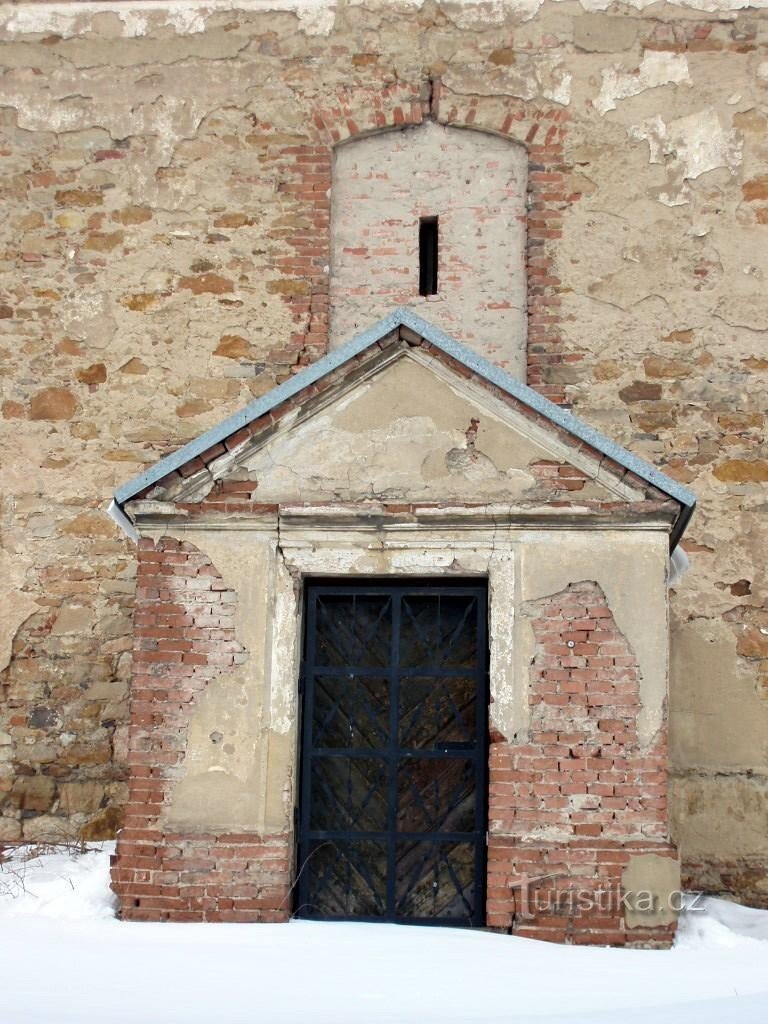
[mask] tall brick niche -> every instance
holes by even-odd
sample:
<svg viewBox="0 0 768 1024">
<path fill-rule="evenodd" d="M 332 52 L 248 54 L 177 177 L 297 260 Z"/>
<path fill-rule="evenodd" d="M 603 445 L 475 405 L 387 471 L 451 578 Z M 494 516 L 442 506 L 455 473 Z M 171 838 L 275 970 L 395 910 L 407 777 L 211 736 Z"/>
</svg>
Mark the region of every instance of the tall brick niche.
<svg viewBox="0 0 768 1024">
<path fill-rule="evenodd" d="M 522 608 L 530 620 L 536 644 L 531 670 L 529 697 L 531 720 L 530 742 L 516 746 L 499 738 L 491 745 L 489 805 L 488 924 L 523 936 L 578 943 L 668 945 L 675 931 L 673 922 L 628 928 L 622 900 L 622 875 L 633 859 L 653 854 L 663 858 L 677 858 L 668 829 L 666 720 L 659 736 L 644 750 L 640 744 L 637 725 L 640 676 L 637 658 L 616 623 L 600 586 L 587 580 Z M 526 895 L 516 883 L 529 881 Z"/>
<path fill-rule="evenodd" d="M 525 237 L 527 170 L 526 148 L 506 138 L 428 121 L 419 126 L 351 139 L 334 150 L 332 185 L 330 309 L 330 347 L 340 344 L 398 306 L 410 307 L 521 378 L 525 376 L 526 318 Z M 419 227 L 425 217 L 437 225 L 437 287 L 433 294 L 420 294 Z"/>
<path fill-rule="evenodd" d="M 156 543 L 146 538 L 139 543 L 128 761 L 130 768 L 129 799 L 112 869 L 113 888 L 119 897 L 121 917 L 131 920 L 222 921 L 280 921 L 288 919 L 291 854 L 288 834 L 261 837 L 251 833 L 181 833 L 162 823 L 185 757 L 188 725 L 199 696 L 211 680 L 247 658 L 235 637 L 234 616 L 236 597 L 207 557 L 191 544 L 165 538 Z"/>
<path fill-rule="evenodd" d="M 328 329 L 332 266 L 331 212 L 334 161 L 348 159 L 344 151 L 351 141 L 350 158 L 363 137 L 377 131 L 384 140 L 391 130 L 424 126 L 474 130 L 471 134 L 492 148 L 506 144 L 505 152 L 524 156 L 520 180 L 528 183 L 514 233 L 523 232 L 524 306 L 527 314 L 515 345 L 500 344 L 482 353 L 514 373 L 555 403 L 564 403 L 567 395 L 558 375 L 565 358 L 560 330 L 560 278 L 556 264 L 564 213 L 582 197 L 571 185 L 571 166 L 565 162 L 564 147 L 570 114 L 564 107 L 544 106 L 508 98 L 459 95 L 437 80 L 430 83 L 397 83 L 381 88 L 350 87 L 323 101 L 314 111 L 305 142 L 274 148 L 274 163 L 280 174 L 279 192 L 285 217 L 301 226 L 288 234 L 292 252 L 275 260 L 281 275 L 280 292 L 290 312 L 295 330 L 287 341 L 269 352 L 270 359 L 298 367 L 309 364 L 354 331 L 354 319 L 345 331 L 341 322 Z M 488 301 L 486 314 L 508 324 L 518 302 L 513 280 L 507 293 Z M 404 280 L 413 281 L 413 212 L 408 226 L 411 253 L 380 252 Z M 473 329 L 471 315 L 453 332 L 464 341 Z M 417 310 L 429 320 L 439 322 L 430 299 Z M 489 226 L 481 203 L 474 210 L 480 232 Z M 459 254 L 449 272 L 460 278 L 466 271 Z M 275 127 L 267 121 L 256 126 L 268 141 Z M 377 304 L 371 303 L 365 325 L 370 325 Z M 377 250 L 393 248 L 382 239 L 375 243 Z M 570 354 L 569 361 L 582 358 L 577 354 Z M 412 288 L 411 300 L 420 303 Z M 517 182 L 512 189 L 517 203 Z"/>
</svg>

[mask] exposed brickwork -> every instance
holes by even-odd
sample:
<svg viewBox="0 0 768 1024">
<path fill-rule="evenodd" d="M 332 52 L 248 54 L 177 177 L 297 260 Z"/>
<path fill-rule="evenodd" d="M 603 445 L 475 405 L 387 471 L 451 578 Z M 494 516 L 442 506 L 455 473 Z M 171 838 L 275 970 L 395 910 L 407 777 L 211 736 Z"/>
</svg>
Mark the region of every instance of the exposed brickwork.
<svg viewBox="0 0 768 1024">
<path fill-rule="evenodd" d="M 287 836 L 262 837 L 250 834 L 199 835 L 175 832 L 162 825 L 162 816 L 169 803 L 185 755 L 187 726 L 199 695 L 212 679 L 246 659 L 234 629 L 235 596 L 207 557 L 193 546 L 166 538 L 156 544 L 144 538 L 139 547 L 133 678 L 131 691 L 128 763 L 130 774 L 128 802 L 113 867 L 113 886 L 119 897 L 122 917 L 135 920 L 281 920 L 287 916 L 289 853 Z"/>
<path fill-rule="evenodd" d="M 112 885 L 120 900 L 120 916 L 126 920 L 160 921 L 279 922 L 287 920 L 289 911 L 289 877 L 291 854 L 286 836 L 257 837 L 249 834 L 190 835 L 140 829 L 122 831 L 112 871 Z"/>
<path fill-rule="evenodd" d="M 522 744 L 493 742 L 490 755 L 489 824 L 492 842 L 489 863 L 488 921 L 491 925 L 562 940 L 644 942 L 653 937 L 635 929 L 624 937 L 622 907 L 591 921 L 574 912 L 552 922 L 546 913 L 539 914 L 535 923 L 518 921 L 512 881 L 518 874 L 563 873 L 557 887 L 618 886 L 621 866 L 628 863 L 630 851 L 639 850 L 675 855 L 669 837 L 667 813 L 667 749 L 663 734 L 645 751 L 638 742 L 639 672 L 636 657 L 617 626 L 600 586 L 587 581 L 571 585 L 561 593 L 528 604 L 522 612 L 530 618 L 537 648 L 532 662 L 529 700 L 531 713 L 530 742 Z M 658 941 L 665 942 L 670 934 L 667 929 Z"/>
<path fill-rule="evenodd" d="M 294 330 L 291 336 L 287 361 L 285 350 L 278 347 L 269 352 L 270 359 L 289 362 L 297 369 L 326 353 L 328 343 L 328 271 L 330 244 L 330 200 L 332 149 L 326 144 L 313 141 L 312 144 L 291 145 L 282 148 L 276 158 L 281 180 L 278 188 L 295 226 L 286 233 L 292 252 L 277 259 L 276 264 L 281 272 L 280 293 L 289 307 Z"/>
<path fill-rule="evenodd" d="M 586 474 L 574 466 L 547 460 L 542 460 L 528 467 L 536 479 L 540 480 L 546 490 L 559 491 L 578 491 L 583 489 L 585 484 L 589 478 Z"/>
<path fill-rule="evenodd" d="M 525 376 L 526 329 L 525 232 L 528 158 L 525 148 L 503 137 L 441 125 L 430 118 L 422 127 L 406 131 L 378 133 L 349 141 L 335 150 L 332 189 L 332 230 L 330 346 L 336 347 L 400 305 L 411 308 L 518 378 Z M 422 217 L 437 217 L 436 286 L 434 293 L 420 295 L 419 221 Z"/>
<path fill-rule="evenodd" d="M 566 845 L 551 843 L 526 843 L 491 835 L 488 850 L 488 925 L 524 937 L 571 944 L 666 947 L 672 943 L 675 931 L 675 924 L 627 928 L 622 900 L 622 874 L 632 857 L 649 853 L 674 857 L 674 849 L 654 843 L 630 842 L 623 843 L 607 840 L 572 840 Z"/>
</svg>

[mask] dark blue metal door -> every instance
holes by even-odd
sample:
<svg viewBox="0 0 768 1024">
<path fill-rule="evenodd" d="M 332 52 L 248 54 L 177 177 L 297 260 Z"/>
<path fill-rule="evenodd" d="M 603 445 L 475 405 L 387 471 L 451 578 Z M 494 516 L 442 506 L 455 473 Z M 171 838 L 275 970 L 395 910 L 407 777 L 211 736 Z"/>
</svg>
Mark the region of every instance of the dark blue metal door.
<svg viewBox="0 0 768 1024">
<path fill-rule="evenodd" d="M 483 924 L 486 859 L 487 721 L 487 588 L 483 581 L 313 582 L 307 583 L 297 900 L 296 913 L 307 918 L 373 920 L 478 926 Z"/>
</svg>

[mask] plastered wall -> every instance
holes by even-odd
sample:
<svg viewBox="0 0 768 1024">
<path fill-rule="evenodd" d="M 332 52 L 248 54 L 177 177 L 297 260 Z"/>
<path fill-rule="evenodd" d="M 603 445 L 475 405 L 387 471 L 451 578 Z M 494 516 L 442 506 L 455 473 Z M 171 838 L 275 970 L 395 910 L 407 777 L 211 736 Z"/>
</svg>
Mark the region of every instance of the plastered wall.
<svg viewBox="0 0 768 1024">
<path fill-rule="evenodd" d="M 693 567 L 671 594 L 673 811 L 688 878 L 765 901 L 765 801 L 768 728 L 764 502 L 768 476 L 764 286 L 768 221 L 768 25 L 764 6 L 735 0 L 623 5 L 558 2 L 366 3 L 157 5 L 24 3 L 2 6 L 0 33 L 0 150 L 4 210 L 0 256 L 0 558 L 5 586 L 0 619 L 0 839 L 114 831 L 124 802 L 125 726 L 135 551 L 102 512 L 113 487 L 233 411 L 327 348 L 332 146 L 356 134 L 417 121 L 431 109 L 439 123 L 487 128 L 528 147 L 530 187 L 536 180 L 537 147 L 558 125 L 557 198 L 534 227 L 540 244 L 529 250 L 529 380 L 563 398 L 595 426 L 695 489 L 701 502 L 685 542 Z M 548 117 L 532 132 L 531 109 Z"/>
<path fill-rule="evenodd" d="M 452 529 L 421 528 L 417 537 L 408 529 L 347 529 L 341 537 L 328 510 L 328 527 L 280 524 L 228 531 L 170 527 L 148 530 L 158 541 L 171 537 L 208 557 L 234 598 L 234 634 L 242 654 L 233 667 L 225 662 L 198 695 L 188 723 L 183 757 L 158 827 L 191 832 L 252 830 L 267 835 L 288 831 L 297 794 L 298 676 L 302 644 L 302 587 L 296 582 L 307 575 L 484 575 L 489 581 L 490 692 L 489 725 L 492 733 L 514 745 L 526 744 L 532 728 L 530 694 L 534 642 L 528 606 L 584 579 L 603 590 L 631 652 L 640 651 L 639 694 L 642 708 L 636 722 L 640 756 L 646 755 L 666 729 L 667 634 L 665 531 L 473 529 L 459 542 Z"/>
</svg>

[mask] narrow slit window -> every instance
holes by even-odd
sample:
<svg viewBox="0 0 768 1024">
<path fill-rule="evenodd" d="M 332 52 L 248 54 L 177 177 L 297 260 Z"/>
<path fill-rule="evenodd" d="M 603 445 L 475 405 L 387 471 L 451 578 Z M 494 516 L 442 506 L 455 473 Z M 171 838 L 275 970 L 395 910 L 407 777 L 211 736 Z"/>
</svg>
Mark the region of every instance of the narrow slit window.
<svg viewBox="0 0 768 1024">
<path fill-rule="evenodd" d="M 437 294 L 438 288 L 438 216 L 422 217 L 419 224 L 419 293 L 424 296 Z"/>
</svg>

